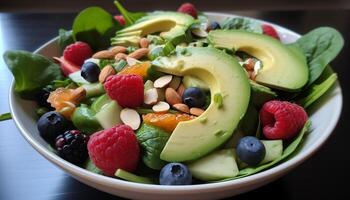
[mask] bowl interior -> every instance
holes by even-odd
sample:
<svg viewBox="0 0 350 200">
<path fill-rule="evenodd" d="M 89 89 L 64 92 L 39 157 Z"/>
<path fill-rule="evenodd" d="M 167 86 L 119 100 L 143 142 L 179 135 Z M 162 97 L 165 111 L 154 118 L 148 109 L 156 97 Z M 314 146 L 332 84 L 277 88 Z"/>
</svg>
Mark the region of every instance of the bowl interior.
<svg viewBox="0 0 350 200">
<path fill-rule="evenodd" d="M 340 87 L 338 83 L 312 107 L 310 111 L 311 115 L 310 118 L 312 122 L 312 130 L 304 142 L 298 153 L 285 162 L 275 167 L 251 176 L 240 179 L 225 182 L 186 186 L 181 186 L 177 187 L 167 186 L 147 185 L 128 182 L 91 173 L 81 168 L 75 166 L 63 160 L 49 150 L 47 144 L 39 135 L 36 125 L 36 118 L 35 111 L 36 103 L 24 100 L 14 93 L 14 81 L 11 87 L 9 96 L 10 100 L 10 107 L 16 124 L 25 138 L 36 150 L 52 162 L 79 179 L 94 182 L 101 184 L 105 183 L 112 187 L 132 190 L 135 189 L 140 189 L 152 191 L 170 191 L 174 190 L 189 191 L 217 188 L 227 186 L 233 186 L 256 181 L 258 179 L 263 179 L 286 170 L 294 167 L 310 156 L 321 146 L 329 136 L 334 128 L 339 118 L 342 105 L 342 95 Z M 60 56 L 60 52 L 57 43 L 57 37 L 38 48 L 35 52 L 48 57 Z M 299 35 L 278 25 L 270 24 L 276 27 L 281 37 L 283 42 L 288 43 L 295 41 Z M 217 21 L 221 21 L 228 17 L 235 16 L 215 13 L 207 13 L 210 18 Z"/>
</svg>

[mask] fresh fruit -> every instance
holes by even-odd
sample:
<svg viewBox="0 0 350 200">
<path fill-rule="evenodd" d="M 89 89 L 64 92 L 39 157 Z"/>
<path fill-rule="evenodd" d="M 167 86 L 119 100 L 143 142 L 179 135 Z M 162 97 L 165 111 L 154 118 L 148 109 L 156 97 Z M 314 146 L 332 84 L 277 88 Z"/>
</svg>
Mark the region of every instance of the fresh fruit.
<svg viewBox="0 0 350 200">
<path fill-rule="evenodd" d="M 210 23 L 208 27 L 209 30 L 221 29 L 221 27 L 219 23 L 215 21 L 214 21 Z"/>
<path fill-rule="evenodd" d="M 78 130 L 70 130 L 58 135 L 55 141 L 55 147 L 60 157 L 74 164 L 81 166 L 85 162 L 88 157 L 87 145 L 89 138 L 89 137 L 82 133 Z"/>
<path fill-rule="evenodd" d="M 192 182 L 192 175 L 189 169 L 184 165 L 180 163 L 170 163 L 166 165 L 165 165 L 160 172 L 159 181 L 160 184 L 163 185 L 190 185 Z"/>
<path fill-rule="evenodd" d="M 183 3 L 178 9 L 177 11 L 183 13 L 190 15 L 194 18 L 197 18 L 197 11 L 194 5 L 190 3 Z"/>
<path fill-rule="evenodd" d="M 76 65 L 69 61 L 67 61 L 63 56 L 59 58 L 57 57 L 53 57 L 53 59 L 54 59 L 60 63 L 60 68 L 63 74 L 67 77 L 72 73 L 76 72 L 80 70 L 80 66 Z"/>
<path fill-rule="evenodd" d="M 262 26 L 263 32 L 265 35 L 268 35 L 278 40 L 280 39 L 278 34 L 274 27 L 271 26 L 267 24 L 263 24 Z"/>
<path fill-rule="evenodd" d="M 304 109 L 300 106 L 296 104 L 285 101 L 279 101 L 275 100 L 271 101 L 265 103 L 260 111 L 260 119 L 262 124 L 264 136 L 269 139 L 278 139 L 287 140 L 293 138 L 299 132 L 306 122 L 308 118 L 307 114 Z"/>
<path fill-rule="evenodd" d="M 117 20 L 118 21 L 120 25 L 124 26 L 125 24 L 125 20 L 123 16 L 121 15 L 116 15 L 114 16 L 115 20 Z"/>
<path fill-rule="evenodd" d="M 100 71 L 100 69 L 98 65 L 92 62 L 88 62 L 84 63 L 81 69 L 81 76 L 86 80 L 91 83 L 97 82 L 99 77 Z"/>
<path fill-rule="evenodd" d="M 85 60 L 91 57 L 93 53 L 92 50 L 88 44 L 80 41 L 76 42 L 67 46 L 64 50 L 63 55 L 64 59 L 78 66 L 79 66 L 83 65 L 84 61 Z"/>
<path fill-rule="evenodd" d="M 52 144 L 54 143 L 57 136 L 63 133 L 71 128 L 71 125 L 67 119 L 57 112 L 53 111 L 50 111 L 41 116 L 37 122 L 37 127 L 42 138 L 49 143 Z"/>
<path fill-rule="evenodd" d="M 148 70 L 151 66 L 151 62 L 147 62 L 149 61 L 145 62 L 139 63 L 138 64 L 128 67 L 123 68 L 118 74 L 132 74 L 142 76 L 144 78 L 148 77 L 147 76 L 147 72 Z"/>
<path fill-rule="evenodd" d="M 142 116 L 144 123 L 158 127 L 170 133 L 172 132 L 181 121 L 186 121 L 194 119 L 196 117 L 186 114 L 182 114 L 162 113 L 149 113 L 147 114 Z"/>
<path fill-rule="evenodd" d="M 127 171 L 132 172 L 136 169 L 138 164 L 140 151 L 138 142 L 134 132 L 129 126 L 125 125 L 117 125 L 117 126 L 97 132 L 91 136 L 88 145 L 88 150 L 90 158 L 97 167 L 103 171 L 105 175 L 113 176 L 117 169 L 122 169 Z"/>
<path fill-rule="evenodd" d="M 143 80 L 141 76 L 137 75 L 132 75 L 128 74 L 130 75 L 115 75 L 109 76 L 104 84 L 104 87 L 107 93 L 110 98 L 117 101 L 120 106 L 125 107 L 135 108 L 136 107 L 142 105 L 144 96 L 144 89 Z"/>
<path fill-rule="evenodd" d="M 52 108 L 49 102 L 47 102 L 47 100 L 50 94 L 51 90 L 52 89 L 46 88 L 42 88 L 35 96 L 36 101 L 39 105 L 40 106 L 45 107 L 49 109 L 53 109 Z"/>
<path fill-rule="evenodd" d="M 190 88 L 186 88 L 182 96 L 182 98 L 183 102 L 191 108 L 192 107 L 196 107 L 200 108 L 204 106 L 206 101 L 206 96 L 204 92 L 200 89 L 196 87 L 188 87 Z"/>
<path fill-rule="evenodd" d="M 240 160 L 250 166 L 255 166 L 259 164 L 264 158 L 266 152 L 265 147 L 261 141 L 257 138 L 252 136 L 244 136 L 246 137 L 241 138 L 238 143 L 236 149 L 237 155 Z"/>
</svg>

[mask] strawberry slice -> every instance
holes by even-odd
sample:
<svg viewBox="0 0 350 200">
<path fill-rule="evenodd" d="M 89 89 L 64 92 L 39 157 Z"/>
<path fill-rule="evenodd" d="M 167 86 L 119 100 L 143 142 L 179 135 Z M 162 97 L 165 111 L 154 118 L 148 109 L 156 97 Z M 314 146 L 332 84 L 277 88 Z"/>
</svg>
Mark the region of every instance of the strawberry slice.
<svg viewBox="0 0 350 200">
<path fill-rule="evenodd" d="M 60 63 L 60 68 L 62 72 L 65 76 L 69 76 L 69 74 L 73 73 L 80 70 L 81 67 L 76 65 L 71 62 L 67 60 L 62 56 L 63 57 L 53 57 L 53 59 Z"/>
</svg>

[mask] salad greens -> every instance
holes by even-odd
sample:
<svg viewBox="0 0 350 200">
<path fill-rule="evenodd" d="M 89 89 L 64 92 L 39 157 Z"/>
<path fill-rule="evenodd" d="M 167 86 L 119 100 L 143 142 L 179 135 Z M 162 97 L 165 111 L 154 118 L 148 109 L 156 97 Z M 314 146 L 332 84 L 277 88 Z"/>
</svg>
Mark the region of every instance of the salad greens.
<svg viewBox="0 0 350 200">
<path fill-rule="evenodd" d="M 309 80 L 306 86 L 310 86 L 313 82 L 317 80 L 329 63 L 339 54 L 341 50 L 344 45 L 344 41 L 341 35 L 338 31 L 333 28 L 327 27 L 321 27 L 311 31 L 300 38 L 293 44 L 303 50 L 308 62 L 309 68 Z"/>
<path fill-rule="evenodd" d="M 84 168 L 91 172 L 99 174 L 103 174 L 101 170 L 97 168 L 91 160 L 92 159 L 87 159 L 86 164 L 85 162 Z"/>
<path fill-rule="evenodd" d="M 132 25 L 133 24 L 140 18 L 146 15 L 146 13 L 142 12 L 130 12 L 125 9 L 119 2 L 120 1 L 114 1 L 114 3 L 117 8 L 124 18 L 125 20 L 126 26 Z"/>
<path fill-rule="evenodd" d="M 64 48 L 69 45 L 75 42 L 75 39 L 74 41 L 72 30 L 59 29 L 59 33 L 58 44 L 62 52 L 63 52 Z"/>
<path fill-rule="evenodd" d="M 4 113 L 0 115 L 0 121 L 4 121 L 7 120 L 12 119 L 11 113 Z"/>
<path fill-rule="evenodd" d="M 245 30 L 251 32 L 259 33 L 263 33 L 263 31 L 261 25 L 258 21 L 245 18 L 235 17 L 233 18 L 227 18 L 222 24 L 222 28 L 225 29 L 232 29 Z"/>
<path fill-rule="evenodd" d="M 105 49 L 110 46 L 110 39 L 114 34 L 118 30 L 123 27 L 113 18 L 113 16 L 103 9 L 99 7 L 89 7 L 80 12 L 74 20 L 73 25 L 73 36 L 76 41 L 82 41 L 88 43 L 94 50 Z"/>
<path fill-rule="evenodd" d="M 20 51 L 6 51 L 3 56 L 4 60 L 8 67 L 11 71 L 15 79 L 15 91 L 20 94 L 22 98 L 29 99 L 33 99 L 37 91 L 46 86 L 55 80 L 59 80 L 63 79 L 59 66 L 43 56 L 25 51 L 18 50 Z"/>
</svg>

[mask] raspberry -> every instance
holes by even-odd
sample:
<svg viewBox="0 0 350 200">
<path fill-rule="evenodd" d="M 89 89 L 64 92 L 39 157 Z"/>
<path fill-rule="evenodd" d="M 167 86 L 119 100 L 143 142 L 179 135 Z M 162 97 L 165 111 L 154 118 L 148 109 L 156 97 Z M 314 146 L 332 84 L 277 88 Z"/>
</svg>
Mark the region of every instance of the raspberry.
<svg viewBox="0 0 350 200">
<path fill-rule="evenodd" d="M 123 16 L 121 15 L 116 15 L 114 16 L 115 20 L 117 20 L 118 21 L 120 25 L 124 26 L 125 24 L 125 20 Z"/>
<path fill-rule="evenodd" d="M 142 105 L 144 96 L 144 90 L 143 79 L 141 76 L 137 75 L 133 75 L 129 74 L 130 75 L 117 75 L 109 76 L 106 81 L 104 85 L 104 87 L 106 91 L 110 98 L 117 101 L 120 106 L 125 107 L 135 108 L 136 107 Z"/>
<path fill-rule="evenodd" d="M 93 53 L 89 45 L 86 43 L 78 41 L 66 47 L 63 53 L 65 60 L 69 61 L 76 65 L 80 66 L 85 62 L 83 61 L 91 57 Z"/>
<path fill-rule="evenodd" d="M 300 106 L 296 104 L 285 101 L 280 101 L 274 100 L 265 103 L 260 111 L 260 117 L 263 129 L 263 132 L 266 138 L 271 139 L 283 139 L 287 140 L 293 138 L 300 130 L 306 122 L 308 118 L 307 114 L 304 109 Z"/>
<path fill-rule="evenodd" d="M 140 153 L 138 142 L 134 132 L 129 126 L 125 125 L 117 125 L 117 126 L 104 130 L 98 132 L 92 135 L 88 143 L 88 149 L 89 155 L 93 163 L 107 175 L 111 176 L 115 173 L 117 169 L 122 169 L 131 172 L 133 172 L 137 167 L 139 159 L 139 151 Z"/>
<path fill-rule="evenodd" d="M 89 138 L 89 137 L 81 133 L 80 131 L 76 130 L 71 130 L 65 132 L 57 137 L 55 142 L 55 146 L 58 152 L 59 156 L 68 161 L 74 164 L 78 165 L 82 165 L 86 160 L 88 156 L 87 145 Z"/>
<path fill-rule="evenodd" d="M 265 35 L 268 35 L 276 39 L 280 40 L 279 36 L 276 30 L 271 26 L 267 24 L 263 24 L 262 26 L 263 32 Z"/>
<path fill-rule="evenodd" d="M 183 4 L 179 7 L 177 11 L 183 13 L 190 15 L 194 18 L 197 18 L 197 11 L 194 5 L 190 3 L 185 3 Z"/>
</svg>

